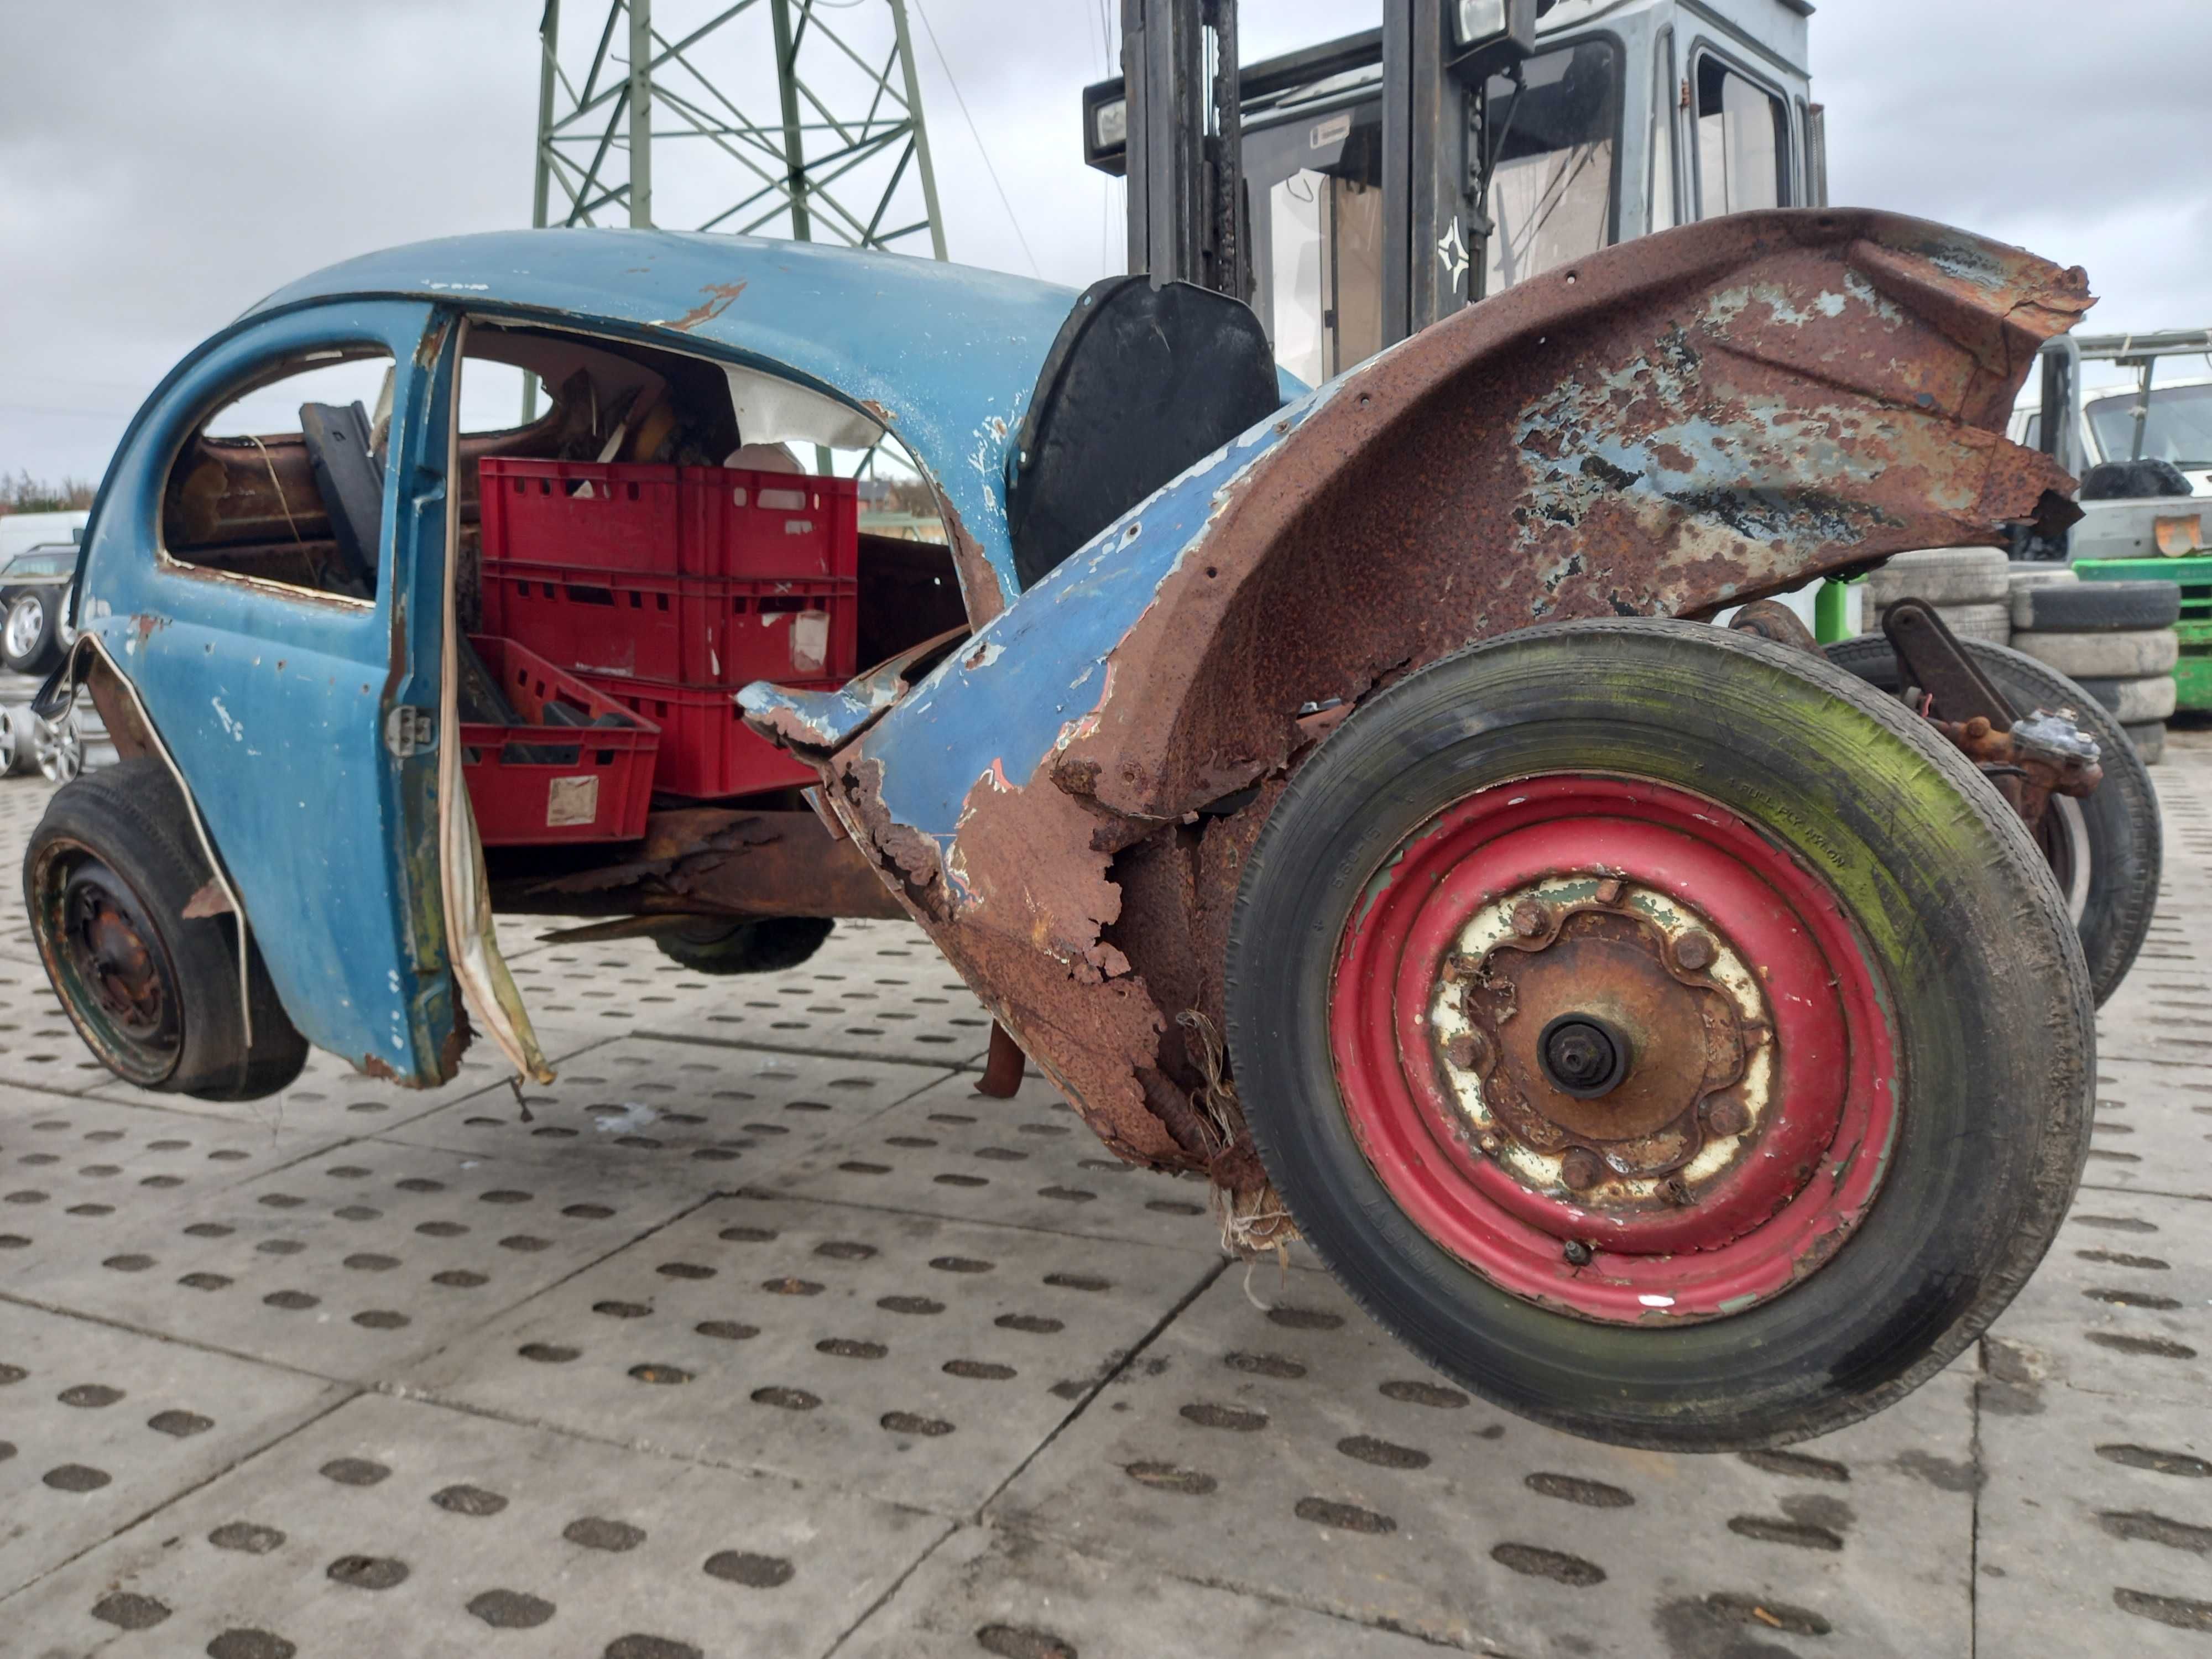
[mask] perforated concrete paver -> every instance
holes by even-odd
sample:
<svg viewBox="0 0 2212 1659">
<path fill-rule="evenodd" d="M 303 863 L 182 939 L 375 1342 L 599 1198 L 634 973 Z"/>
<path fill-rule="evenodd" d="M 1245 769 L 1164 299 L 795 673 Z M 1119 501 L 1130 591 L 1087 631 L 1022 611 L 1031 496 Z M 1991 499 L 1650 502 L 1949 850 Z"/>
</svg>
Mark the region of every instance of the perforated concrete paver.
<svg viewBox="0 0 2212 1659">
<path fill-rule="evenodd" d="M 933 1066 L 711 1047 L 625 1036 L 564 1060 L 554 1085 L 527 1086 L 520 1106 L 503 1083 L 453 1101 L 387 1132 L 385 1138 L 405 1144 L 445 1147 L 484 1157 L 520 1156 L 626 1171 L 624 1180 L 651 1166 L 682 1160 L 712 1167 L 715 1182 L 726 1188 L 763 1180 L 813 1148 L 860 1133 L 888 1111 L 955 1073 Z"/>
<path fill-rule="evenodd" d="M 1993 1328 L 1994 1334 L 2039 1354 L 2039 1364 L 2055 1379 L 2081 1389 L 2121 1398 L 2179 1403 L 2212 1401 L 2212 1203 L 2144 1194 L 2083 1190 L 2039 1272 Z"/>
<path fill-rule="evenodd" d="M 714 1187 L 716 1166 L 688 1163 L 646 1173 L 613 1162 L 597 1169 L 566 1161 L 477 1158 L 444 1150 L 362 1140 L 178 1206 L 118 1232 L 105 1258 L 31 1260 L 8 1277 L 7 1293 L 337 1378 L 378 1380 L 706 1200 Z"/>
<path fill-rule="evenodd" d="M 1747 1459 L 1679 1456 L 1595 1445 L 1505 1415 L 1445 1385 L 1371 1322 L 1322 1273 L 1267 1271 L 1219 1279 L 1026 1468 L 990 1510 L 997 1524 L 1360 1620 L 1385 1621 L 1437 1641 L 1519 1654 L 1702 1651 L 1692 1638 L 1709 1628 L 1760 1634 L 1757 1607 L 1797 1635 L 1831 1637 L 1826 1650 L 1891 1656 L 1966 1651 L 1969 1640 L 1972 1480 L 1972 1375 L 1948 1372 L 1877 1419 L 1786 1453 Z"/>
<path fill-rule="evenodd" d="M 1206 1249 L 1218 1240 L 1202 1182 L 1177 1180 L 1127 1165 L 1109 1153 L 1057 1091 L 1032 1074 L 1012 1100 L 978 1095 L 974 1073 L 961 1073 L 922 1091 L 894 1109 L 793 1160 L 765 1180 L 749 1182 L 777 1193 L 966 1220 Z"/>
<path fill-rule="evenodd" d="M 20 1287 L 32 1262 L 70 1269 L 101 1260 L 175 1212 L 179 1206 L 289 1164 L 337 1143 L 335 1135 L 256 1122 L 222 1122 L 197 1115 L 0 1086 L 0 1289 Z"/>
<path fill-rule="evenodd" d="M 260 1632 L 260 1646 L 234 1636 L 231 1651 L 252 1656 L 408 1655 L 408 1659 L 477 1659 L 484 1655 L 823 1655 L 949 1527 L 945 1521 L 791 1480 L 671 1462 L 419 1403 L 365 1395 L 38 1585 L 8 1609 L 62 1653 L 163 1656 L 216 1652 L 226 1631 Z"/>
<path fill-rule="evenodd" d="M 1167 1578 L 1144 1569 L 1083 1555 L 1045 1542 L 968 1528 L 942 1543 L 839 1652 L 839 1659 L 909 1659 L 917 1655 L 1012 1656 L 1013 1659 L 1168 1659 L 1264 1655 L 1272 1659 L 1419 1659 L 1437 1650 L 1415 1638 L 1315 1614 L 1303 1609 Z"/>
<path fill-rule="evenodd" d="M 349 1137 L 373 1133 L 438 1111 L 446 1104 L 495 1086 L 503 1089 L 512 1070 L 489 1042 L 479 1042 L 463 1056 L 454 1079 L 439 1088 L 416 1091 L 367 1076 L 345 1060 L 321 1050 L 312 1050 L 301 1076 L 282 1091 L 254 1101 L 205 1101 L 188 1096 L 143 1091 L 118 1082 L 103 1072 L 106 1081 L 84 1091 L 102 1098 L 154 1106 L 233 1121 L 323 1129 Z M 590 1046 L 580 1036 L 549 1033 L 546 1052 L 557 1064 Z"/>
<path fill-rule="evenodd" d="M 2081 1389 L 2054 1376 L 2033 1352 L 1999 1348 L 1984 1387 L 1978 1432 L 1989 1477 L 1979 1504 L 1976 1610 L 1979 1653 L 1996 1656 L 2077 1654 L 2198 1659 L 2212 1649 L 2212 1425 L 2202 1401 L 2172 1405 Z"/>
<path fill-rule="evenodd" d="M 400 1380 L 408 1390 L 519 1419 L 617 1438 L 726 1464 L 769 1468 L 957 1515 L 979 1507 L 1110 1370 L 1218 1267 L 1195 1253 L 796 1200 L 721 1199 L 552 1290 L 416 1368 Z"/>
<path fill-rule="evenodd" d="M 2157 1193 L 2201 1200 L 2212 1199 L 2212 1066 L 2181 1067 L 2120 1059 L 2101 1051 L 2099 1056 L 2096 1116 L 2084 1182 L 2091 1188 Z"/>
<path fill-rule="evenodd" d="M 2084 1189 L 2051 1256 L 1984 1344 L 1899 1407 L 1827 1440 L 1753 1458 L 1674 1459 L 1572 1441 L 1461 1398 L 1361 1317 L 1300 1251 L 1286 1273 L 1222 1271 L 1200 1187 L 1118 1169 L 1037 1079 L 1009 1103 L 973 1093 L 989 1021 L 916 928 L 849 924 L 807 965 L 777 975 L 714 980 L 666 963 L 647 941 L 541 943 L 542 918 L 501 925 L 562 1080 L 517 1103 L 486 1045 L 448 1089 L 418 1095 L 369 1082 L 325 1056 L 276 1100 L 237 1106 L 137 1095 L 97 1069 L 53 1003 L 11 909 L 0 927 L 0 1362 L 30 1372 L 1 1393 L 0 1653 L 300 1653 L 1049 1656 L 1484 1653 L 1503 1659 L 1762 1659 L 1941 1655 L 2212 1655 L 2212 733 L 2179 732 L 2154 778 L 2171 810 L 2159 919 L 2139 969 L 2102 1014 L 2098 1119 Z M 46 791 L 0 783 L 0 852 L 12 866 Z"/>
<path fill-rule="evenodd" d="M 344 1391 L 327 1382 L 0 1300 L 0 1595 L 5 1595 L 201 1484 L 343 1399 Z M 19 1652 L 20 1623 L 0 1614 L 0 1651 Z"/>
<path fill-rule="evenodd" d="M 662 1014 L 638 1022 L 641 1029 L 728 1043 L 860 1057 L 965 1066 L 980 1065 L 988 1043 L 990 1018 L 917 926 L 904 921 L 841 921 L 831 937 L 807 963 L 782 972 L 724 979 L 727 997 L 717 1006 L 699 1007 L 680 1020 Z"/>
</svg>

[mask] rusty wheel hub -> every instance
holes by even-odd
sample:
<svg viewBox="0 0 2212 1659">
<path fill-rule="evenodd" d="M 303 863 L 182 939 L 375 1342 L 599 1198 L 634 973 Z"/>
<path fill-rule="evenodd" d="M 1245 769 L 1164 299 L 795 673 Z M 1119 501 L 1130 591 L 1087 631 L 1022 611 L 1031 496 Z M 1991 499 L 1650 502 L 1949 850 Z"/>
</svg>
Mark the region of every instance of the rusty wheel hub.
<svg viewBox="0 0 2212 1659">
<path fill-rule="evenodd" d="M 143 1086 L 155 1086 L 173 1073 L 182 1054 L 184 1031 L 181 995 L 168 955 L 135 890 L 110 866 L 82 847 L 64 847 L 34 870 L 33 921 L 57 989 L 88 1045 L 120 1075 Z"/>
<path fill-rule="evenodd" d="M 1502 1288 L 1540 1304 L 1598 1322 L 1692 1321 L 1732 1316 L 1784 1292 L 1838 1250 L 1880 1190 L 1899 1100 L 1880 988 L 1853 928 L 1820 876 L 1717 803 L 1654 781 L 1563 773 L 1490 787 L 1444 810 L 1394 850 L 1346 927 L 1332 982 L 1331 1042 L 1340 1096 L 1361 1151 L 1400 1209 L 1436 1244 Z"/>
<path fill-rule="evenodd" d="M 70 897 L 69 936 L 87 981 L 102 1008 L 134 1034 L 155 1032 L 161 1026 L 167 991 L 151 951 L 133 919 L 117 906 L 111 894 L 98 887 L 82 883 L 73 887 Z"/>
<path fill-rule="evenodd" d="M 1710 920 L 1675 898 L 1595 870 L 1553 873 L 1493 900 L 1468 921 L 1440 972 L 1430 1021 L 1446 1078 L 1476 1142 L 1531 1188 L 1572 1191 L 1585 1203 L 1616 1207 L 1686 1203 L 1699 1183 L 1732 1165 L 1764 1100 L 1766 1067 L 1751 1063 L 1771 1030 L 1759 982 Z"/>
</svg>

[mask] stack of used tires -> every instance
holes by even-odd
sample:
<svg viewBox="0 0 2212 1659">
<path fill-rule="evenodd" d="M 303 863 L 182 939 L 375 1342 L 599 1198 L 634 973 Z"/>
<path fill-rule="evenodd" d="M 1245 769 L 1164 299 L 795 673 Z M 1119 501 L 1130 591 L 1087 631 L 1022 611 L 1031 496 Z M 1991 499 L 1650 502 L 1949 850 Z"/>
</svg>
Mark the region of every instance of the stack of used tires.
<svg viewBox="0 0 2212 1659">
<path fill-rule="evenodd" d="M 1917 598 L 1934 606 L 1956 636 L 2002 645 L 2007 643 L 2012 624 L 2008 597 L 2012 563 L 2004 550 L 1990 548 L 1955 548 L 1900 552 L 1865 579 L 1865 601 L 1870 611 L 1864 625 L 1869 632 L 1880 631 L 1881 613 L 1900 599 Z"/>
<path fill-rule="evenodd" d="M 2166 580 L 2085 582 L 2057 580 L 2017 586 L 2010 598 L 2011 645 L 2072 679 L 2117 719 L 2147 765 L 2161 758 L 2166 721 L 2177 706 L 2173 672 L 2179 656 L 2179 586 Z"/>
</svg>

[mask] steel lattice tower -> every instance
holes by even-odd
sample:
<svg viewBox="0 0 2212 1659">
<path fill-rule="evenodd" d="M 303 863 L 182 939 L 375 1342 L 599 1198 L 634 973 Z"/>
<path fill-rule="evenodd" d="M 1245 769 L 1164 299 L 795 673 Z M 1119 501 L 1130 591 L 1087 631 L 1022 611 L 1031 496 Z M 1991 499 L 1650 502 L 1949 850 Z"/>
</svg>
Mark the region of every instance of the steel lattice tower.
<svg viewBox="0 0 2212 1659">
<path fill-rule="evenodd" d="M 945 242 L 903 0 L 670 0 L 655 16 L 655 0 L 604 0 L 594 33 L 562 42 L 561 0 L 546 0 L 541 24 L 542 53 L 533 224 L 599 224 L 605 215 L 636 227 L 687 222 L 699 229 L 769 234 L 920 252 L 945 258 Z M 673 14 L 682 30 L 659 25 Z"/>
</svg>

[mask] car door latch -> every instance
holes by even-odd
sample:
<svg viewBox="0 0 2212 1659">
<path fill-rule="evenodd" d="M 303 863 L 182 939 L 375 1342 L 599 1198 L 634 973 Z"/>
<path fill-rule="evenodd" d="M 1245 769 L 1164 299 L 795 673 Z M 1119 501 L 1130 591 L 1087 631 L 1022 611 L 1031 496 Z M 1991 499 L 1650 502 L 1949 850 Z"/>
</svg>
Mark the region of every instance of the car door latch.
<svg viewBox="0 0 2212 1659">
<path fill-rule="evenodd" d="M 434 750 L 437 743 L 436 716 L 433 711 L 412 705 L 397 704 L 387 712 L 384 730 L 385 746 L 393 757 L 403 760 Z"/>
</svg>

